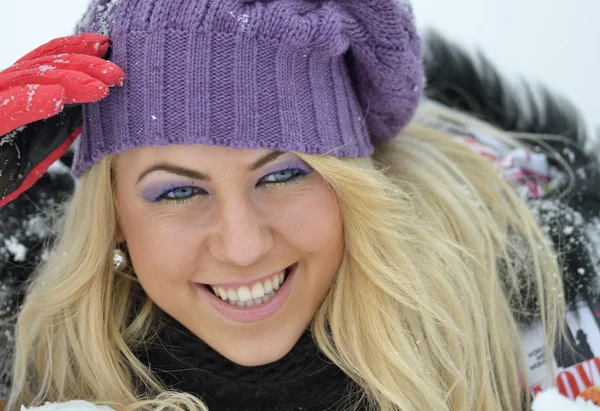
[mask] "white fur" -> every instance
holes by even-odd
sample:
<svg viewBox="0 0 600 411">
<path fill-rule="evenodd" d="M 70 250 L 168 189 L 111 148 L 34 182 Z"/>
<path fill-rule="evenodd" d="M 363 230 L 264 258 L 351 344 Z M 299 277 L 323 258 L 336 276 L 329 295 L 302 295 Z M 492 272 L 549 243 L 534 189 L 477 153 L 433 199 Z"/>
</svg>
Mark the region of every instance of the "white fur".
<svg viewBox="0 0 600 411">
<path fill-rule="evenodd" d="M 586 401 L 582 398 L 578 398 L 574 401 L 560 394 L 556 388 L 552 388 L 542 392 L 535 397 L 532 406 L 532 411 L 600 411 L 600 407 L 590 401 Z"/>
<path fill-rule="evenodd" d="M 66 402 L 60 403 L 54 403 L 46 402 L 43 406 L 37 407 L 31 407 L 27 408 L 23 406 L 21 407 L 21 411 L 115 411 L 111 408 L 106 406 L 98 406 L 86 401 L 78 400 Z"/>
</svg>

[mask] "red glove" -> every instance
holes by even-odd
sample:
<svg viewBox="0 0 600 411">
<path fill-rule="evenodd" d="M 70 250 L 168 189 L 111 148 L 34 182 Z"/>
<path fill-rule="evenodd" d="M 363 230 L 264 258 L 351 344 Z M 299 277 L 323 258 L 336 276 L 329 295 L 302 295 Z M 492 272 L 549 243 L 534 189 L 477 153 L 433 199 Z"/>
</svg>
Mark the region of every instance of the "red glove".
<svg viewBox="0 0 600 411">
<path fill-rule="evenodd" d="M 95 102 L 107 96 L 110 86 L 121 86 L 125 78 L 123 71 L 115 64 L 100 58 L 106 55 L 109 47 L 109 38 L 98 34 L 83 34 L 53 40 L 29 53 L 7 69 L 0 72 L 0 207 L 13 200 L 34 184 L 50 165 L 64 154 L 81 131 L 81 104 Z"/>
</svg>

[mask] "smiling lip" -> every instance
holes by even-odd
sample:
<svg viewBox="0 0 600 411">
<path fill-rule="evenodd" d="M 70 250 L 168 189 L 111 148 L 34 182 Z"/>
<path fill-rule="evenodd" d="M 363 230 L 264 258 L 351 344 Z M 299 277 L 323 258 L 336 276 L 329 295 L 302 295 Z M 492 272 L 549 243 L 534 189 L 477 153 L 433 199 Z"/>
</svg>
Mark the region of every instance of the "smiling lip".
<svg viewBox="0 0 600 411">
<path fill-rule="evenodd" d="M 255 322 L 266 318 L 272 315 L 280 309 L 286 302 L 294 282 L 298 262 L 292 266 L 286 279 L 275 296 L 265 303 L 244 308 L 232 305 L 224 301 L 211 292 L 204 284 L 195 283 L 196 288 L 200 291 L 201 295 L 208 299 L 209 303 L 221 314 L 225 317 L 232 320 L 242 322 Z"/>
</svg>

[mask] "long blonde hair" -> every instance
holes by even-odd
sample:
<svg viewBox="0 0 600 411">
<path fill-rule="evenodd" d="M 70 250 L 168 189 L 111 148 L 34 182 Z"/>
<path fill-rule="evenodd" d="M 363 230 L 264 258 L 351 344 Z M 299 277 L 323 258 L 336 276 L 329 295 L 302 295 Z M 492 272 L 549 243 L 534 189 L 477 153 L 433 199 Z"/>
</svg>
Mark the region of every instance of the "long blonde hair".
<svg viewBox="0 0 600 411">
<path fill-rule="evenodd" d="M 529 296 L 537 298 L 549 355 L 565 316 L 561 277 L 556 256 L 525 204 L 484 159 L 444 133 L 413 124 L 392 142 L 378 147 L 373 157 L 350 159 L 300 154 L 327 182 L 338 197 L 345 231 L 345 253 L 335 281 L 312 323 L 313 335 L 320 349 L 361 387 L 362 397 L 377 410 L 494 410 L 521 409 L 529 394 L 519 381 L 527 381 L 516 316 L 524 314 Z M 112 254 L 116 244 L 117 215 L 114 200 L 113 156 L 106 157 L 83 176 L 65 212 L 63 226 L 49 258 L 35 273 L 18 320 L 11 396 L 7 409 L 14 411 L 18 406 L 81 399 L 123 410 L 155 408 L 206 410 L 202 402 L 189 394 L 168 392 L 132 352 L 150 337 L 156 318 L 153 304 L 148 298 L 134 313 L 133 293 L 141 288 L 130 268 L 116 272 L 112 266 Z M 498 130 L 493 131 L 507 142 L 518 143 Z"/>
</svg>

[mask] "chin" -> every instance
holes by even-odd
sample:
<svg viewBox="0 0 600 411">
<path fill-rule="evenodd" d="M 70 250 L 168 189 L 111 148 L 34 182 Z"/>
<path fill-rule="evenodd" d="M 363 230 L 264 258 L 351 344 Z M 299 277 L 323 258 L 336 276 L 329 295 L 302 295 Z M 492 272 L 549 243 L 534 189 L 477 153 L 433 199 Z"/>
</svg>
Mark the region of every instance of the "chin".
<svg viewBox="0 0 600 411">
<path fill-rule="evenodd" d="M 222 353 L 227 359 L 241 366 L 252 367 L 260 366 L 276 362 L 284 357 L 293 349 L 294 343 L 286 347 L 278 347 L 282 349 L 277 351 L 259 350 L 255 351 L 246 349 L 243 353 L 239 351 L 230 353 L 233 355 L 225 355 Z"/>
<path fill-rule="evenodd" d="M 288 323 L 288 327 L 283 327 L 272 332 L 268 332 L 255 335 L 246 335 L 242 338 L 233 339 L 234 343 L 223 344 L 224 340 L 233 341 L 229 337 L 224 337 L 214 341 L 207 341 L 213 339 L 205 339 L 205 342 L 216 351 L 229 360 L 239 365 L 250 367 L 265 365 L 275 362 L 283 358 L 291 351 L 302 335 L 305 330 L 307 325 L 299 325 L 291 330 Z"/>
</svg>

